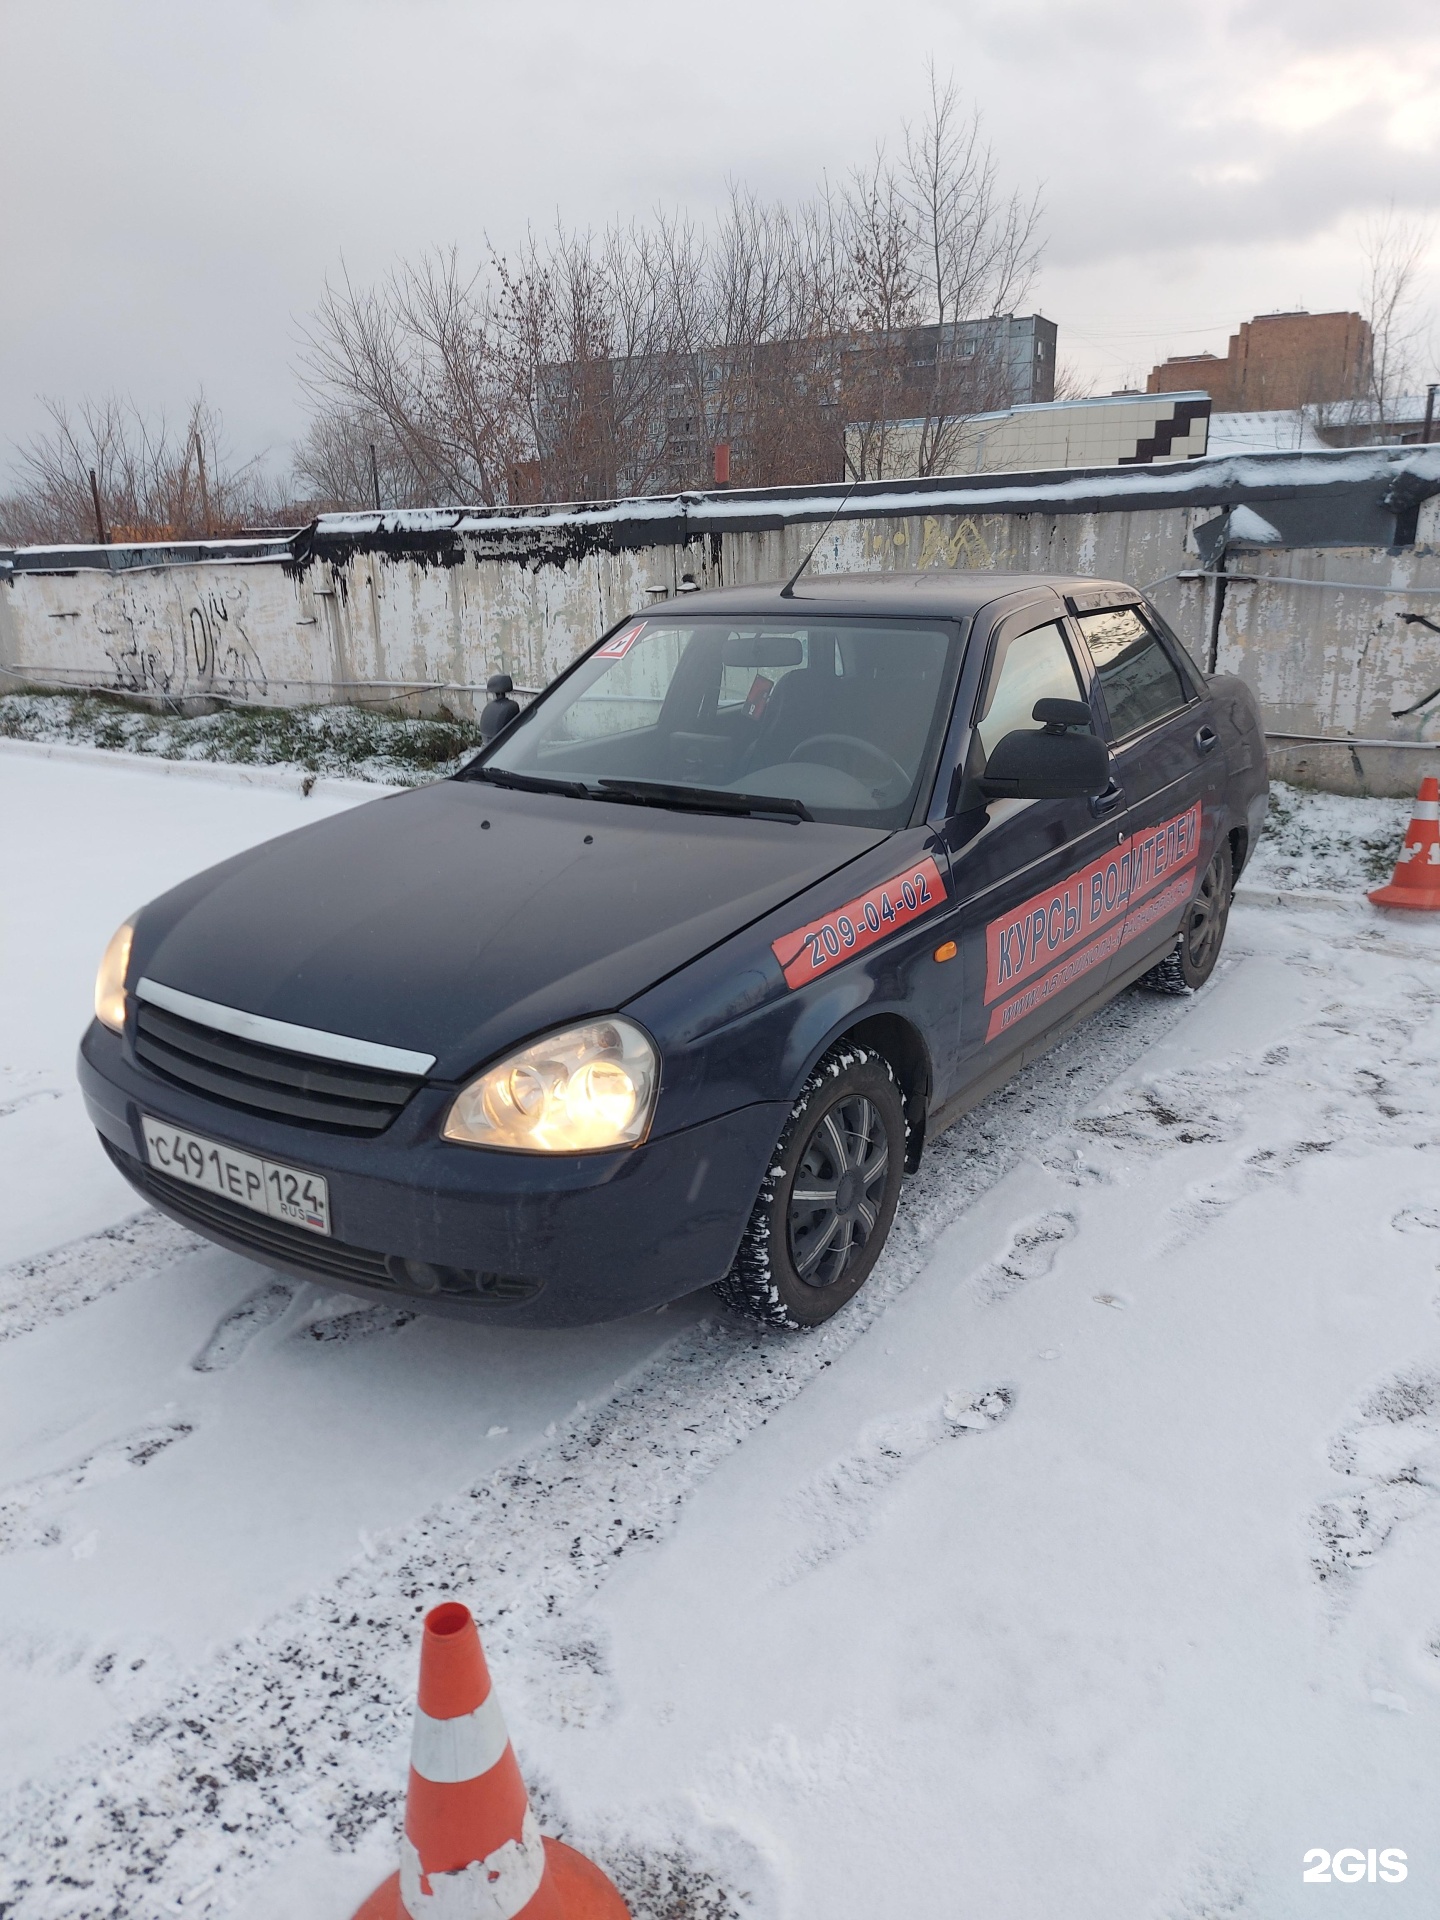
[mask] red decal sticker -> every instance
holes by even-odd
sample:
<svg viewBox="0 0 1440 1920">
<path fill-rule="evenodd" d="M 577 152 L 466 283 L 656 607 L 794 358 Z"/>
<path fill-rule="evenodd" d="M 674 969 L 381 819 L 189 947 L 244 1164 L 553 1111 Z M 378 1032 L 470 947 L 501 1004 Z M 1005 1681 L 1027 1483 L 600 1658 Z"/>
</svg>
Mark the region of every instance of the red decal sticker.
<svg viewBox="0 0 1440 1920">
<path fill-rule="evenodd" d="M 991 1014 L 986 1039 L 995 1038 L 1183 903 L 1191 888 L 1197 859 L 1201 811 L 1199 804 L 1146 830 L 986 926 L 985 1004 L 1000 1002 Z"/>
<path fill-rule="evenodd" d="M 1166 913 L 1183 904 L 1192 889 L 1195 870 L 1193 865 L 1173 880 L 1126 921 L 1113 925 L 1088 947 L 1034 981 L 1017 996 L 992 1009 L 986 1035 L 988 1043 L 1101 962 L 1110 958 L 1120 947 Z"/>
<path fill-rule="evenodd" d="M 644 623 L 640 622 L 613 636 L 597 650 L 595 657 L 615 659 L 623 658 L 643 632 Z"/>
<path fill-rule="evenodd" d="M 757 674 L 749 690 L 745 704 L 745 713 L 750 720 L 757 720 L 762 716 L 775 683 L 764 675 Z"/>
<path fill-rule="evenodd" d="M 781 965 L 789 988 L 795 989 L 927 913 L 947 898 L 946 886 L 933 859 L 928 857 L 827 915 L 772 942 L 772 950 Z"/>
</svg>

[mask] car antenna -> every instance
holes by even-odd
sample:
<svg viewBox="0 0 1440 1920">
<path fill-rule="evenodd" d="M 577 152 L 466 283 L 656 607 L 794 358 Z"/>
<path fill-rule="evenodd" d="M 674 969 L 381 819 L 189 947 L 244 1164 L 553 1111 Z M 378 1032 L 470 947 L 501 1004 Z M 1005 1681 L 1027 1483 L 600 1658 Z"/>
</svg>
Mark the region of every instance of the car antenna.
<svg viewBox="0 0 1440 1920">
<path fill-rule="evenodd" d="M 800 564 L 780 589 L 780 597 L 794 598 L 794 587 L 849 501 L 859 483 L 858 475 L 844 495 L 813 545 L 805 555 Z"/>
</svg>

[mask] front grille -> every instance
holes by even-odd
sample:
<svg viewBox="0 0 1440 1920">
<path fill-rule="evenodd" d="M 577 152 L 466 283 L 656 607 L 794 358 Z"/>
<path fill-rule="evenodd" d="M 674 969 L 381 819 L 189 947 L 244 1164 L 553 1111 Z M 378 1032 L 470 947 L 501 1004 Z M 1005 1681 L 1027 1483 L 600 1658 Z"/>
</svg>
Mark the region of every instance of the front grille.
<svg viewBox="0 0 1440 1920">
<path fill-rule="evenodd" d="M 469 1299 L 501 1305 L 527 1300 L 540 1292 L 543 1281 L 528 1277 L 434 1265 L 356 1248 L 257 1213 L 157 1171 L 117 1148 L 102 1135 L 102 1145 L 121 1172 L 158 1207 L 237 1252 L 321 1279 L 358 1282 L 401 1294 Z"/>
<path fill-rule="evenodd" d="M 138 1003 L 134 1048 L 138 1059 L 161 1076 L 231 1105 L 267 1112 L 290 1122 L 336 1132 L 372 1135 L 384 1131 L 421 1083 L 418 1078 L 313 1057 L 237 1038 L 142 1001 Z"/>
</svg>

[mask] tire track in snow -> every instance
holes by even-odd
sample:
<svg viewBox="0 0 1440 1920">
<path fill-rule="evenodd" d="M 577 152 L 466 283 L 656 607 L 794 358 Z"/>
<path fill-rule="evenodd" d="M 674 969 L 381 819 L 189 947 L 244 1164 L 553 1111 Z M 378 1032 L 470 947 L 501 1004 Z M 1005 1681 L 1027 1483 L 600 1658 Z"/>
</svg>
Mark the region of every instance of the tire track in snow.
<svg viewBox="0 0 1440 1920">
<path fill-rule="evenodd" d="M 288 1311 L 299 1289 L 299 1283 L 277 1279 L 257 1289 L 222 1316 L 191 1365 L 194 1371 L 205 1373 L 227 1370 L 238 1362 L 253 1341 L 266 1327 L 275 1323 Z"/>
<path fill-rule="evenodd" d="M 209 1250 L 211 1244 L 149 1208 L 119 1224 L 65 1244 L 50 1252 L 20 1260 L 0 1269 L 0 1342 L 18 1337 L 86 1305 L 130 1281 L 197 1252 Z"/>
<path fill-rule="evenodd" d="M 812 1335 L 763 1331 L 715 1314 L 656 1354 L 602 1405 L 579 1416 L 547 1446 L 447 1501 L 348 1569 L 328 1589 L 287 1609 L 193 1677 L 163 1708 L 138 1718 L 13 1796 L 0 1817 L 14 1841 L 0 1872 L 0 1920 L 151 1920 L 159 1911 L 222 1915 L 246 1876 L 272 1864 L 302 1830 L 319 1831 L 341 1851 L 382 1823 L 398 1828 L 412 1706 L 416 1624 L 425 1607 L 452 1591 L 473 1606 L 513 1712 L 522 1767 L 525 1725 L 551 1713 L 544 1637 L 585 1604 L 625 1554 L 658 1541 L 673 1528 L 687 1497 L 731 1451 L 864 1333 L 919 1273 L 937 1236 L 1024 1158 L 1037 1155 L 1197 1002 L 1137 992 L 1124 995 L 930 1145 L 922 1172 L 909 1182 L 889 1245 L 864 1291 L 833 1321 Z M 526 1771 L 542 1816 L 608 1866 L 640 1920 L 661 1915 L 646 1888 L 655 1883 L 655 1853 L 615 1827 L 576 1821 L 531 1765 Z"/>
<path fill-rule="evenodd" d="M 367 1306 L 352 1302 L 339 1311 L 322 1313 L 318 1318 L 306 1320 L 294 1336 L 323 1344 L 342 1343 L 398 1331 L 413 1322 L 418 1316 L 417 1311 L 398 1305 L 379 1304 Z"/>
<path fill-rule="evenodd" d="M 0 1555 L 63 1544 L 66 1528 L 56 1512 L 77 1495 L 149 1464 L 151 1460 L 194 1431 L 194 1423 L 177 1418 L 161 1418 L 103 1444 L 70 1465 L 13 1485 L 0 1493 Z"/>
<path fill-rule="evenodd" d="M 791 1504 L 804 1538 L 775 1584 L 787 1587 L 867 1537 L 874 1527 L 886 1492 L 913 1466 L 944 1443 L 988 1430 L 1004 1421 L 1014 1408 L 1014 1389 L 1001 1384 L 969 1395 L 956 1391 L 921 1411 L 868 1424 L 857 1447 L 833 1462 L 800 1491 Z"/>
</svg>

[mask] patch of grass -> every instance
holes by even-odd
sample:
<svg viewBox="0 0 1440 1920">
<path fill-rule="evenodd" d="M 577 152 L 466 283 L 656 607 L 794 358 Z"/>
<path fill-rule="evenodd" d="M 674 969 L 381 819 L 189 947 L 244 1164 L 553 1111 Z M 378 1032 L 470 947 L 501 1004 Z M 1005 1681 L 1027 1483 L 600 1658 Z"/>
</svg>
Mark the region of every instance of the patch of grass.
<svg viewBox="0 0 1440 1920">
<path fill-rule="evenodd" d="M 1389 879 L 1410 817 L 1411 803 L 1402 800 L 1345 796 L 1297 788 L 1275 780 L 1271 785 L 1269 814 L 1246 879 L 1291 888 L 1348 891 Z"/>
<path fill-rule="evenodd" d="M 99 694 L 21 692 L 0 697 L 0 736 L 33 741 L 61 741 L 163 758 L 292 768 L 319 775 L 346 776 L 410 786 L 454 772 L 464 757 L 480 745 L 478 724 L 458 717 L 416 718 L 396 710 L 342 705 L 292 708 L 237 707 L 188 718 L 140 709 L 116 697 Z"/>
</svg>

